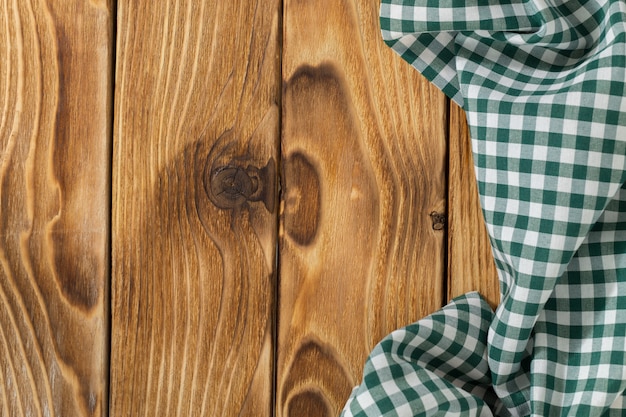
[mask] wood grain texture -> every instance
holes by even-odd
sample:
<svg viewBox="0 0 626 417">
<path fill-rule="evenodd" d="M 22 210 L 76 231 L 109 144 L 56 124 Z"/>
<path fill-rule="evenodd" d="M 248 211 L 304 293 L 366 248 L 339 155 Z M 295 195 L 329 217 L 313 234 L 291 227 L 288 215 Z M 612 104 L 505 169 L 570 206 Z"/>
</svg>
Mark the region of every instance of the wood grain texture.
<svg viewBox="0 0 626 417">
<path fill-rule="evenodd" d="M 109 183 L 112 107 L 113 1 L 89 1 L 1 0 L 0 5 L 0 416 L 104 416 L 107 412 L 108 345 L 108 295 Z"/>
<path fill-rule="evenodd" d="M 479 291 L 494 308 L 499 303 L 499 283 L 490 244 L 481 209 L 475 176 L 469 131 L 464 111 L 455 104 L 451 102 L 450 120 L 449 202 L 448 227 L 449 242 L 448 247 L 448 298 L 450 299 L 470 291 Z"/>
<path fill-rule="evenodd" d="M 446 98 L 383 44 L 378 31 L 378 0 L 285 0 L 284 18 L 282 156 L 283 198 L 281 208 L 277 404 L 277 416 L 337 416 L 354 385 L 359 383 L 367 354 L 384 335 L 439 308 L 445 297 L 445 231 L 433 231 L 430 212 L 446 213 Z"/>
<path fill-rule="evenodd" d="M 114 144 L 113 193 L 111 415 L 116 417 L 167 416 L 270 416 L 273 374 L 276 237 L 277 233 L 276 164 L 278 160 L 280 108 L 280 4 L 279 0 L 223 2 L 184 0 L 169 1 L 119 0 Z"/>
</svg>

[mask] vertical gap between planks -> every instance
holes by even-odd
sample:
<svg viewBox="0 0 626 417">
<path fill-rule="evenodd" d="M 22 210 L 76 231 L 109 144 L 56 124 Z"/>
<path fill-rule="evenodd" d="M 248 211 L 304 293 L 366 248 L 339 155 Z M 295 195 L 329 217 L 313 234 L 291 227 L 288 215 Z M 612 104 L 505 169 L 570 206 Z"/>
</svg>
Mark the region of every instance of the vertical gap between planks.
<svg viewBox="0 0 626 417">
<path fill-rule="evenodd" d="M 451 233 L 449 232 L 450 224 L 450 180 L 451 132 L 451 100 L 446 97 L 445 116 L 445 120 L 444 124 L 446 145 L 445 158 L 446 163 L 445 172 L 446 201 L 445 208 L 445 215 L 444 242 L 443 261 L 444 269 L 442 279 L 442 284 L 441 305 L 442 307 L 448 304 L 449 300 L 449 286 L 452 284 L 449 282 L 450 270 L 450 263 L 452 260 L 449 255 Z"/>
<path fill-rule="evenodd" d="M 454 103 L 449 98 L 447 101 L 447 120 L 446 127 L 447 151 L 447 157 L 446 184 L 447 188 L 446 239 L 446 273 L 444 277 L 444 305 L 446 305 L 454 298 L 452 295 L 454 289 L 453 276 L 454 269 L 453 264 L 456 260 L 453 240 L 457 238 L 455 226 L 456 219 L 453 205 L 454 201 L 454 183 L 456 179 L 453 172 L 455 162 L 451 159 L 455 157 L 453 153 L 457 151 L 456 144 L 452 142 L 453 136 L 458 141 L 458 134 L 455 132 L 460 129 L 459 122 L 452 114 Z M 457 125 L 453 126 L 453 119 Z"/>
<path fill-rule="evenodd" d="M 107 175 L 110 186 L 108 192 L 108 211 L 107 228 L 108 232 L 107 241 L 107 279 L 105 291 L 106 319 L 106 335 L 105 364 L 104 369 L 106 370 L 105 381 L 105 392 L 103 396 L 105 403 L 103 406 L 103 417 L 110 417 L 111 387 L 111 376 L 112 328 L 112 288 L 113 284 L 112 265 L 113 238 L 112 237 L 113 209 L 112 205 L 113 201 L 113 174 L 114 142 L 115 110 L 115 86 L 117 62 L 117 51 L 118 31 L 117 33 L 118 4 L 118 0 L 111 0 L 111 30 L 110 41 L 112 45 L 109 72 L 111 79 L 110 85 L 112 90 L 110 93 L 109 102 L 111 114 L 109 120 L 109 147 L 108 151 L 109 165 L 109 170 Z"/>
<path fill-rule="evenodd" d="M 279 5 L 278 39 L 279 61 L 278 67 L 281 93 L 278 94 L 279 120 L 279 125 L 276 168 L 277 200 L 276 220 L 275 224 L 276 230 L 276 249 L 274 274 L 275 274 L 273 293 L 274 299 L 273 307 L 272 330 L 272 341 L 273 347 L 272 364 L 271 413 L 273 417 L 277 416 L 278 365 L 278 354 L 279 340 L 278 335 L 280 315 L 280 298 L 281 270 L 281 240 L 280 233 L 283 202 L 283 170 L 282 152 L 283 136 L 283 109 L 282 100 L 284 79 L 283 78 L 284 34 L 284 20 L 285 0 L 280 0 Z"/>
<path fill-rule="evenodd" d="M 453 183 L 456 179 L 453 174 L 452 170 L 454 165 L 452 158 L 454 157 L 453 153 L 457 150 L 454 143 L 452 143 L 453 129 L 459 130 L 460 126 L 452 126 L 453 119 L 452 114 L 452 108 L 453 104 L 452 100 L 448 99 L 447 106 L 447 121 L 446 125 L 447 149 L 447 173 L 446 177 L 447 183 L 447 200 L 446 251 L 446 273 L 444 277 L 444 305 L 447 305 L 453 297 L 452 292 L 454 287 L 453 278 L 454 280 L 453 272 L 454 268 L 452 263 L 456 261 L 454 250 L 454 245 L 452 240 L 456 238 L 454 226 L 453 222 L 456 221 L 453 204 L 454 200 L 453 191 Z M 458 139 L 455 132 L 455 139 Z M 458 120 L 455 120 L 458 125 Z"/>
</svg>

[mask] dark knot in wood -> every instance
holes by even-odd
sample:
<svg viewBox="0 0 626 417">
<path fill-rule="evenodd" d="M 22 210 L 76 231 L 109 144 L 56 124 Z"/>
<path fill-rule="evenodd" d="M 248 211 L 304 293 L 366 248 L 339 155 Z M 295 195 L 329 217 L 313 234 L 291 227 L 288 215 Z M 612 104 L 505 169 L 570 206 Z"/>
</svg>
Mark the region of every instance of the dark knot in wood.
<svg viewBox="0 0 626 417">
<path fill-rule="evenodd" d="M 211 174 L 209 185 L 213 203 L 218 207 L 222 209 L 231 209 L 243 206 L 248 202 L 252 202 L 263 201 L 268 211 L 273 212 L 275 204 L 275 200 L 276 170 L 274 160 L 272 157 L 265 167 L 259 168 L 252 166 L 243 167 L 238 165 L 228 165 L 216 168 Z"/>
<path fill-rule="evenodd" d="M 233 208 L 242 205 L 256 190 L 257 186 L 253 182 L 251 177 L 247 174 L 245 170 L 240 167 L 230 166 L 221 167 L 214 171 L 211 180 L 211 191 L 215 199 L 215 203 L 221 208 Z"/>
<path fill-rule="evenodd" d="M 434 211 L 430 213 L 432 224 L 432 225 L 433 230 L 442 230 L 445 228 L 446 224 L 446 214 Z"/>
</svg>

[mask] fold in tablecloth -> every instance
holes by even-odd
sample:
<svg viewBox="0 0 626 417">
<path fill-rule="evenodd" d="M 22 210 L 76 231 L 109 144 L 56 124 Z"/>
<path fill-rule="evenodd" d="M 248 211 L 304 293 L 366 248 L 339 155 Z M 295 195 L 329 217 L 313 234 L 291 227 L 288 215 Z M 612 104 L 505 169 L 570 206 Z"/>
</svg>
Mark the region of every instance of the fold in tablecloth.
<svg viewBox="0 0 626 417">
<path fill-rule="evenodd" d="M 571 1 L 543 0 L 383 0 L 380 19 L 384 38 L 388 45 L 465 109 L 470 127 L 479 193 L 501 284 L 501 303 L 494 314 L 476 292 L 458 298 L 438 312 L 386 337 L 372 352 L 365 366 L 363 383 L 354 389 L 342 415 L 347 416 L 509 416 L 577 416 L 626 415 L 626 191 L 625 182 L 626 140 L 626 2 L 622 0 Z"/>
</svg>

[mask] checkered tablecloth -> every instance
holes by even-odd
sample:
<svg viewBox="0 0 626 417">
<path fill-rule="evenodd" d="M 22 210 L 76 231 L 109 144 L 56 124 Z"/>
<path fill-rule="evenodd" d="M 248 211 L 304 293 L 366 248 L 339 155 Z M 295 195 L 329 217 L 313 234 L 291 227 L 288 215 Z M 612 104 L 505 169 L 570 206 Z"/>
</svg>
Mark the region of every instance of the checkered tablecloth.
<svg viewBox="0 0 626 417">
<path fill-rule="evenodd" d="M 501 302 L 494 314 L 477 292 L 460 297 L 438 312 L 386 337 L 376 347 L 366 362 L 362 384 L 353 390 L 342 416 L 626 416 L 626 186 L 626 2 L 622 0 L 383 0 L 380 18 L 383 36 L 388 45 L 465 109 L 469 123 L 480 197 L 501 284 Z"/>
</svg>

